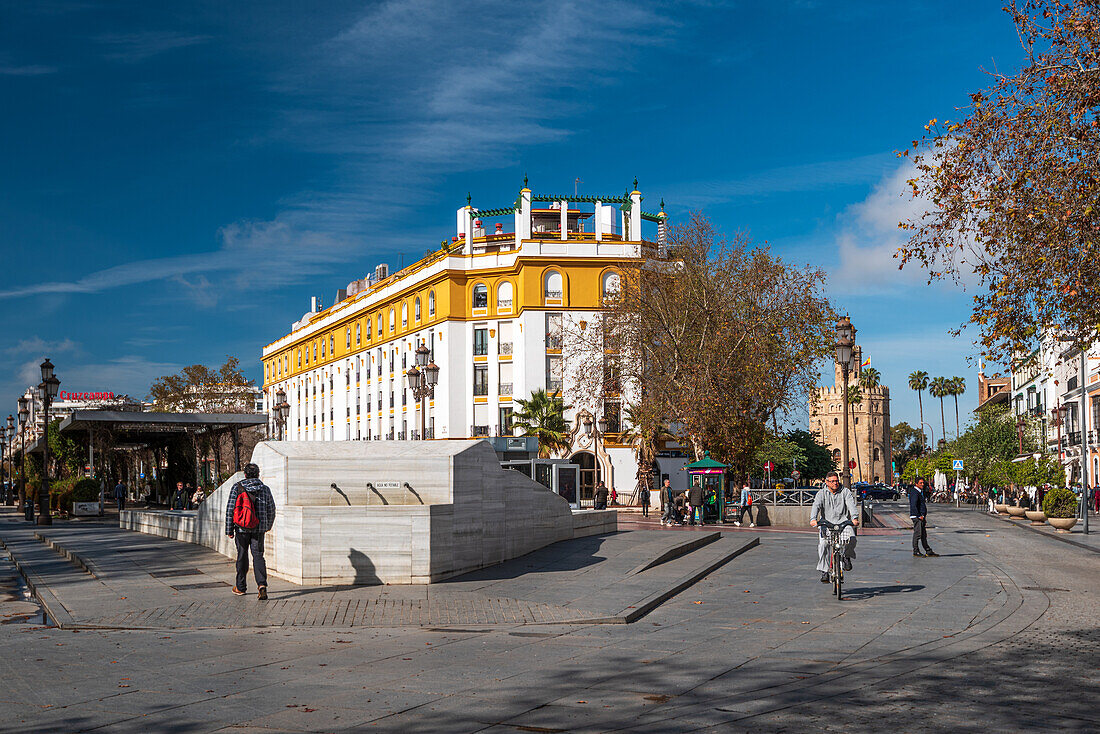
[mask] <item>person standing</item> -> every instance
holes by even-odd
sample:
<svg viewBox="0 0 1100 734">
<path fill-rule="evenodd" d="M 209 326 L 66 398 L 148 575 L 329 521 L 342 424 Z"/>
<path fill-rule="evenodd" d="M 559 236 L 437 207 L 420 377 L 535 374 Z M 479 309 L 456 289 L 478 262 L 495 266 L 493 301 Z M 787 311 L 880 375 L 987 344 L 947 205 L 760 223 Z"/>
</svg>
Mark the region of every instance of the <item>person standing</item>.
<svg viewBox="0 0 1100 734">
<path fill-rule="evenodd" d="M 696 515 L 698 515 L 699 523 L 703 524 L 702 506 L 703 500 L 703 487 L 699 484 L 694 484 L 689 488 L 688 495 L 688 503 L 690 506 L 690 525 L 694 526 L 696 523 Z"/>
<path fill-rule="evenodd" d="M 990 486 L 987 492 L 988 508 L 989 514 L 996 514 L 995 506 L 997 493 L 995 486 Z"/>
<path fill-rule="evenodd" d="M 926 529 L 927 505 L 924 494 L 925 490 L 925 480 L 918 477 L 915 490 L 910 495 L 910 513 L 913 524 L 913 533 L 912 548 L 914 557 L 934 557 L 938 556 L 929 546 Z M 920 552 L 919 544 L 923 544 L 924 553 Z"/>
<path fill-rule="evenodd" d="M 647 518 L 649 515 L 649 511 L 651 498 L 650 496 L 651 492 L 649 488 L 648 478 L 647 480 L 641 489 L 640 496 L 642 511 L 642 516 Z"/>
<path fill-rule="evenodd" d="M 609 492 L 602 480 L 597 482 L 594 492 L 594 509 L 599 510 L 606 510 L 608 505 Z"/>
<path fill-rule="evenodd" d="M 125 508 L 126 488 L 121 479 L 120 479 L 114 488 L 113 495 L 116 502 L 118 511 L 121 513 Z"/>
<path fill-rule="evenodd" d="M 258 587 L 258 599 L 267 600 L 267 572 L 264 554 L 264 536 L 272 527 L 277 513 L 271 490 L 259 479 L 259 467 L 252 462 L 244 466 L 245 478 L 234 485 L 230 491 L 226 511 L 226 535 L 234 539 L 237 551 L 236 568 L 236 583 L 231 592 L 236 595 L 246 594 L 247 575 L 249 566 L 249 552 L 251 552 L 255 579 Z"/>
<path fill-rule="evenodd" d="M 674 498 L 673 491 L 670 485 L 670 480 L 666 478 L 663 482 L 660 492 L 663 513 L 661 520 L 662 525 L 666 524 L 671 525 L 674 511 Z"/>
</svg>

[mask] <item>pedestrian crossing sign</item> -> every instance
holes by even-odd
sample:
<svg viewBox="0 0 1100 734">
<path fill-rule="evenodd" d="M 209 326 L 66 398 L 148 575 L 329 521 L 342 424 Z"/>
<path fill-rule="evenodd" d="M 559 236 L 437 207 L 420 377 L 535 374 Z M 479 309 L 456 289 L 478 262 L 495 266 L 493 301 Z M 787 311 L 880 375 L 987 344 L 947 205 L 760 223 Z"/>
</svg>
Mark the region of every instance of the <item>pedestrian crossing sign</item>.
<svg viewBox="0 0 1100 734">
<path fill-rule="evenodd" d="M 959 459 L 955 459 L 953 462 L 953 470 L 958 471 L 963 470 L 963 460 Z"/>
</svg>

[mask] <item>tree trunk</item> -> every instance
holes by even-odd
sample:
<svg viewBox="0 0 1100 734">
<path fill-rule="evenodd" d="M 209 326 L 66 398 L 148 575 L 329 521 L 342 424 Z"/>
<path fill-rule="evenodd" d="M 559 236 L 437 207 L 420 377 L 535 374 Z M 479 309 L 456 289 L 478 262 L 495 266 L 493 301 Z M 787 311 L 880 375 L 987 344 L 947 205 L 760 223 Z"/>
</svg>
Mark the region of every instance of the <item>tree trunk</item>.
<svg viewBox="0 0 1100 734">
<path fill-rule="evenodd" d="M 922 391 L 918 389 L 918 402 L 920 414 L 920 419 L 921 423 L 920 430 L 923 437 L 924 431 L 923 427 L 924 423 L 923 418 L 923 407 L 921 395 Z M 927 441 L 926 446 L 927 448 Z"/>
<path fill-rule="evenodd" d="M 944 411 L 943 399 L 942 395 L 939 399 L 941 406 L 941 438 L 946 441 L 945 416 Z"/>
<path fill-rule="evenodd" d="M 955 403 L 956 423 L 956 440 L 958 440 L 960 433 L 960 426 L 958 408 L 958 394 L 953 395 Z"/>
</svg>

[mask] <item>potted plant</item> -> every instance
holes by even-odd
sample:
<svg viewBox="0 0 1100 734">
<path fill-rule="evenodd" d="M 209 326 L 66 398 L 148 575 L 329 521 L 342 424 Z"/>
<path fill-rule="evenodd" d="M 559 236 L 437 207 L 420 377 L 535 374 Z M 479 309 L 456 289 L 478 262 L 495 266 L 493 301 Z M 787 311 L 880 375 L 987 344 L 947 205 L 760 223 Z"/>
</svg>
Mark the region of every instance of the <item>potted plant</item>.
<svg viewBox="0 0 1100 734">
<path fill-rule="evenodd" d="M 96 516 L 102 514 L 102 505 L 100 501 L 100 489 L 99 482 L 90 478 L 83 478 L 76 482 L 71 492 L 72 510 L 72 516 Z"/>
<path fill-rule="evenodd" d="M 1034 525 L 1041 525 L 1046 523 L 1046 514 L 1040 509 L 1038 510 L 1026 510 L 1025 513 L 1026 518 Z"/>
<path fill-rule="evenodd" d="M 1072 491 L 1061 487 L 1056 487 L 1048 491 L 1044 497 L 1043 508 L 1048 523 L 1059 531 L 1069 531 L 1077 522 L 1076 516 L 1078 505 L 1078 498 Z"/>
</svg>

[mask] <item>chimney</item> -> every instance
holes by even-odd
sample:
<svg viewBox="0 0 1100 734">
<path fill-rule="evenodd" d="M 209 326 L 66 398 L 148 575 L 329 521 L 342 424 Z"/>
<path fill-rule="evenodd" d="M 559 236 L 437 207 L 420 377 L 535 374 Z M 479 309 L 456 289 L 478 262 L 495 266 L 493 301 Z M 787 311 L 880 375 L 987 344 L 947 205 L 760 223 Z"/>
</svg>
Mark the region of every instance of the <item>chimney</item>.
<svg viewBox="0 0 1100 734">
<path fill-rule="evenodd" d="M 311 306 L 310 313 L 317 313 L 318 309 L 317 297 L 313 296 L 311 299 Z"/>
<path fill-rule="evenodd" d="M 342 289 L 337 289 L 334 305 L 338 304 L 347 298 L 347 289 L 346 288 Z"/>
<path fill-rule="evenodd" d="M 376 266 L 375 271 L 375 280 L 382 280 L 388 277 L 389 273 L 388 264 L 383 263 Z"/>
</svg>

